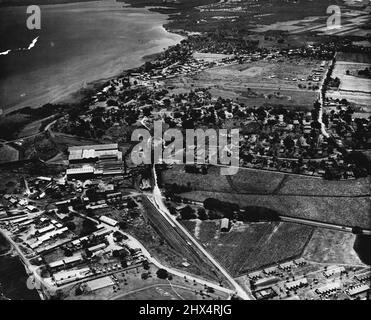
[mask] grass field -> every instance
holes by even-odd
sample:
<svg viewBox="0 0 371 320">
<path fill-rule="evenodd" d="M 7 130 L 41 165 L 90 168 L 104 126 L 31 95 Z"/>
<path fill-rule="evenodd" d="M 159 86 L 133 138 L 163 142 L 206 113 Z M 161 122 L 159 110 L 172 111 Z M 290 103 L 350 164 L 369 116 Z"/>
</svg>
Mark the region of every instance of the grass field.
<svg viewBox="0 0 371 320">
<path fill-rule="evenodd" d="M 19 152 L 15 149 L 7 145 L 0 145 L 0 162 L 5 162 L 14 161 L 18 160 L 19 154 Z"/>
<path fill-rule="evenodd" d="M 19 138 L 26 137 L 39 133 L 41 124 L 46 119 L 42 119 L 40 120 L 28 123 L 25 127 L 22 128 L 18 135 Z"/>
<path fill-rule="evenodd" d="M 198 296 L 191 290 L 168 285 L 164 286 L 157 286 L 146 289 L 124 296 L 122 300 L 197 300 L 197 298 L 201 299 L 201 296 L 199 294 Z"/>
<path fill-rule="evenodd" d="M 310 261 L 325 263 L 348 264 L 352 264 L 356 265 L 362 263 L 353 248 L 354 243 L 356 236 L 352 234 L 339 231 L 323 229 L 316 229 L 312 237 L 304 251 L 303 256 L 306 259 Z"/>
<path fill-rule="evenodd" d="M 250 271 L 255 269 L 299 256 L 312 235 L 313 228 L 290 223 L 236 223 L 229 233 L 223 233 L 219 231 L 220 225 L 220 221 L 184 221 L 182 222 L 216 259 L 221 262 L 234 277 L 240 276 Z"/>
<path fill-rule="evenodd" d="M 97 290 L 93 292 L 85 291 L 83 295 L 76 295 L 75 292 L 78 285 L 66 289 L 64 293 L 66 299 L 93 300 L 170 300 L 199 300 L 206 299 L 206 300 L 219 298 L 223 299 L 227 299 L 228 295 L 217 290 L 213 293 L 207 293 L 203 284 L 194 282 L 188 279 L 174 275 L 171 280 L 159 279 L 156 274 L 159 269 L 151 263 L 149 270 L 144 269 L 141 265 L 134 268 L 130 268 L 124 271 L 116 273 L 115 276 L 118 281 L 113 289 L 112 286 Z M 147 274 L 147 277 L 143 278 L 143 274 Z"/>
<path fill-rule="evenodd" d="M 343 91 L 362 92 L 371 93 L 371 79 L 369 79 L 353 76 L 353 74 L 357 74 L 358 70 L 364 70 L 366 67 L 370 69 L 371 65 L 370 64 L 358 63 L 342 61 L 337 61 L 333 73 L 333 78 L 338 77 L 341 81 L 339 89 Z M 347 71 L 349 71 L 351 75 L 346 74 Z"/>
<path fill-rule="evenodd" d="M 181 196 L 198 201 L 203 201 L 207 198 L 212 197 L 225 201 L 236 203 L 242 207 L 249 206 L 265 207 L 277 211 L 280 215 L 284 215 L 350 226 L 358 226 L 371 229 L 370 178 L 344 181 L 331 181 L 264 171 L 239 169 L 238 174 L 229 177 L 220 175 L 219 168 L 210 168 L 208 175 L 201 175 L 185 173 L 182 166 L 175 166 L 171 170 L 163 171 L 162 178 L 163 183 L 172 183 L 181 181 L 185 185 L 190 182 L 193 190 Z"/>
<path fill-rule="evenodd" d="M 364 112 L 371 112 L 370 106 L 371 104 L 371 80 L 354 76 L 359 70 L 363 70 L 367 67 L 370 68 L 371 60 L 368 55 L 360 53 L 341 53 L 343 52 L 337 54 L 337 61 L 333 73 L 333 77 L 338 77 L 341 81 L 339 91 L 329 91 L 327 96 L 336 99 L 340 99 L 344 98 L 355 104 L 355 107 L 361 107 Z M 345 74 L 349 69 L 350 75 Z"/>
<path fill-rule="evenodd" d="M 220 168 L 214 167 L 210 167 L 207 175 L 194 174 L 185 172 L 182 165 L 174 166 L 172 169 L 162 172 L 162 183 L 181 183 L 185 185 L 190 182 L 193 190 L 198 191 L 225 192 L 234 192 L 244 194 L 288 194 L 312 196 L 320 195 L 323 196 L 357 196 L 370 195 L 370 178 L 364 178 L 355 180 L 339 181 L 331 181 L 300 176 L 288 175 L 277 172 L 272 172 L 241 168 L 237 174 L 228 177 L 220 175 Z"/>
<path fill-rule="evenodd" d="M 318 82 L 311 81 L 307 81 L 307 77 L 312 74 L 312 71 L 318 67 L 319 62 L 309 59 L 296 60 L 284 59 L 283 58 L 272 61 L 258 61 L 241 64 L 235 64 L 224 66 L 215 67 L 201 72 L 191 76 L 174 78 L 167 81 L 168 85 L 177 87 L 174 91 L 178 93 L 184 90 L 189 90 L 196 87 L 209 88 L 212 95 L 238 100 L 252 106 L 260 106 L 265 104 L 276 105 L 284 105 L 288 106 L 308 108 L 312 107 L 317 95 L 316 91 L 305 89 L 299 89 L 298 84 L 305 85 L 319 85 Z M 279 95 L 275 94 L 279 91 Z"/>
<path fill-rule="evenodd" d="M 370 195 L 370 184 L 371 182 L 369 178 L 363 178 L 355 180 L 335 181 L 331 181 L 319 179 L 314 179 L 309 177 L 291 176 L 286 176 L 284 183 L 282 183 L 279 189 L 278 194 L 293 194 L 331 196 L 348 196 L 350 197 L 355 196 Z"/>
<path fill-rule="evenodd" d="M 196 201 L 202 201 L 207 198 L 215 198 L 224 201 L 236 203 L 240 205 L 240 207 L 253 206 L 268 208 L 277 212 L 281 215 L 319 221 L 353 227 L 358 226 L 363 228 L 370 229 L 371 223 L 371 213 L 370 196 L 353 198 L 349 197 L 318 197 L 308 196 L 276 195 L 261 195 L 212 192 L 206 191 L 194 191 L 182 194 L 183 197 Z"/>
</svg>

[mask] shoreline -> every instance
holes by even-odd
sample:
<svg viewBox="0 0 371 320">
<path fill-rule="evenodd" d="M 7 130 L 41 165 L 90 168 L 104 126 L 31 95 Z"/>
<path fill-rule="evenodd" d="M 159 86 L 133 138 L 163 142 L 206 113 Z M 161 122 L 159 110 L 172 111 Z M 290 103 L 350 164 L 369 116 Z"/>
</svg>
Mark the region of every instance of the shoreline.
<svg viewBox="0 0 371 320">
<path fill-rule="evenodd" d="M 134 71 L 143 66 L 147 61 L 152 61 L 165 50 L 174 45 L 178 44 L 187 37 L 183 34 L 174 32 L 169 30 L 165 27 L 170 17 L 168 14 L 157 12 L 156 13 L 164 17 L 164 22 L 158 26 L 165 33 L 180 37 L 177 40 L 168 38 L 162 39 L 167 42 L 163 46 L 159 45 L 151 49 L 147 49 L 152 52 L 142 55 L 140 58 L 140 62 L 137 66 L 124 68 L 126 67 L 124 65 L 114 74 L 112 76 L 100 78 L 94 80 L 88 81 L 77 89 L 75 87 L 68 92 L 65 91 L 57 93 L 57 98 L 47 102 L 48 101 L 37 102 L 38 98 L 35 98 L 36 102 L 31 106 L 24 105 L 23 103 L 4 109 L 2 109 L 2 113 L 0 113 L 0 117 L 3 118 L 11 114 L 16 114 L 23 109 L 28 107 L 34 110 L 38 109 L 49 103 L 54 105 L 65 104 L 75 105 L 80 103 L 90 95 L 87 92 L 100 90 L 98 89 L 104 86 L 107 82 L 118 78 L 127 72 Z M 132 5 L 125 2 L 121 2 L 124 8 L 136 8 Z M 145 7 L 144 8 L 148 14 L 153 13 L 149 8 Z M 42 100 L 42 96 L 38 99 Z M 74 84 L 70 85 L 74 87 Z"/>
</svg>

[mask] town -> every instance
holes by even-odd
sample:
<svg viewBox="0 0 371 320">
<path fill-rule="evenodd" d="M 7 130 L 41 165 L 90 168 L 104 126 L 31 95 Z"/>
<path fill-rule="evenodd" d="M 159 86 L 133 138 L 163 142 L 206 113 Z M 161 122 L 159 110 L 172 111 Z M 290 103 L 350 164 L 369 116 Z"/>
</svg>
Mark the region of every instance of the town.
<svg viewBox="0 0 371 320">
<path fill-rule="evenodd" d="M 26 108 L 11 113 L 11 117 L 27 116 L 27 122 L 18 127 L 10 122 L 0 127 L 0 234 L 9 244 L 8 251 L 19 257 L 29 277 L 26 285 L 43 299 L 179 300 L 369 300 L 371 271 L 369 250 L 371 231 L 370 200 L 371 98 L 369 72 L 371 66 L 369 38 L 363 41 L 334 33 L 318 35 L 319 27 L 303 25 L 288 30 L 287 40 L 280 32 L 256 31 L 248 36 L 224 35 L 219 32 L 183 31 L 186 36 L 180 43 L 157 54 L 141 66 L 82 90 L 83 98 L 78 104 L 47 104 L 38 109 Z M 198 6 L 194 19 L 204 14 L 197 28 L 210 23 L 209 19 L 231 23 L 252 1 L 222 1 L 217 3 Z M 238 163 L 232 164 L 239 169 L 229 176 L 219 172 L 229 165 L 209 134 L 223 130 L 216 141 L 231 139 L 233 130 L 238 130 Z M 171 128 L 185 138 L 177 144 L 173 160 L 151 157 L 139 163 L 135 159 L 146 152 L 136 145 L 147 145 L 149 152 L 165 151 L 174 140 L 162 138 Z M 210 132 L 188 144 L 187 129 Z M 138 129 L 148 132 L 148 139 L 132 139 Z M 364 15 L 356 11 L 346 17 L 354 25 L 353 16 L 362 22 Z M 296 32 L 305 34 L 303 41 L 290 38 Z M 196 161 L 188 162 L 191 152 Z M 342 32 L 354 31 L 353 25 Z M 215 20 L 215 12 L 222 17 Z M 175 19 L 170 24 L 181 23 Z"/>
</svg>

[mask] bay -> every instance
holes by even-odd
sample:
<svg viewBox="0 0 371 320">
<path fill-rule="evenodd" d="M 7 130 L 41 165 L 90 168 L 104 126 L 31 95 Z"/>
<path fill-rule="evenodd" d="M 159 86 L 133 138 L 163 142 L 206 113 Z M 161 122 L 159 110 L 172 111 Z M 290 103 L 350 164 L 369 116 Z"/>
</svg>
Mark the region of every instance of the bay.
<svg viewBox="0 0 371 320">
<path fill-rule="evenodd" d="M 12 7 L 0 8 L 0 51 L 13 50 L 8 55 L 0 55 L 0 108 L 5 112 L 26 106 L 37 107 L 47 103 L 51 103 L 61 101 L 90 82 L 114 76 L 125 70 L 141 65 L 144 57 L 161 51 L 169 46 L 178 43 L 183 37 L 168 32 L 162 27 L 168 16 L 151 12 L 144 8 L 130 8 L 112 0 L 88 2 L 41 6 L 41 30 L 28 30 L 26 26 L 26 7 Z M 35 47 L 30 50 L 14 51 L 18 48 L 27 47 L 35 37 L 39 37 Z"/>
</svg>

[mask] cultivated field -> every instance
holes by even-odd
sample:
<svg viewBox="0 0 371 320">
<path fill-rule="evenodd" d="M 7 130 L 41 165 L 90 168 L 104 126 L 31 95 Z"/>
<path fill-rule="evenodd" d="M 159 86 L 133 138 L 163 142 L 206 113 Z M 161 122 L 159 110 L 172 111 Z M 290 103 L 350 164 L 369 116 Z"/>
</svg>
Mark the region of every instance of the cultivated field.
<svg viewBox="0 0 371 320">
<path fill-rule="evenodd" d="M 220 225 L 219 221 L 202 221 L 197 220 L 197 222 L 182 222 L 209 251 L 217 260 L 221 262 L 234 277 L 240 276 L 252 270 L 282 261 L 294 258 L 300 256 L 306 244 L 309 240 L 312 234 L 313 228 L 289 223 L 251 223 L 247 224 L 239 222 L 234 225 L 231 231 L 227 233 L 223 233 L 219 231 Z"/>
</svg>

